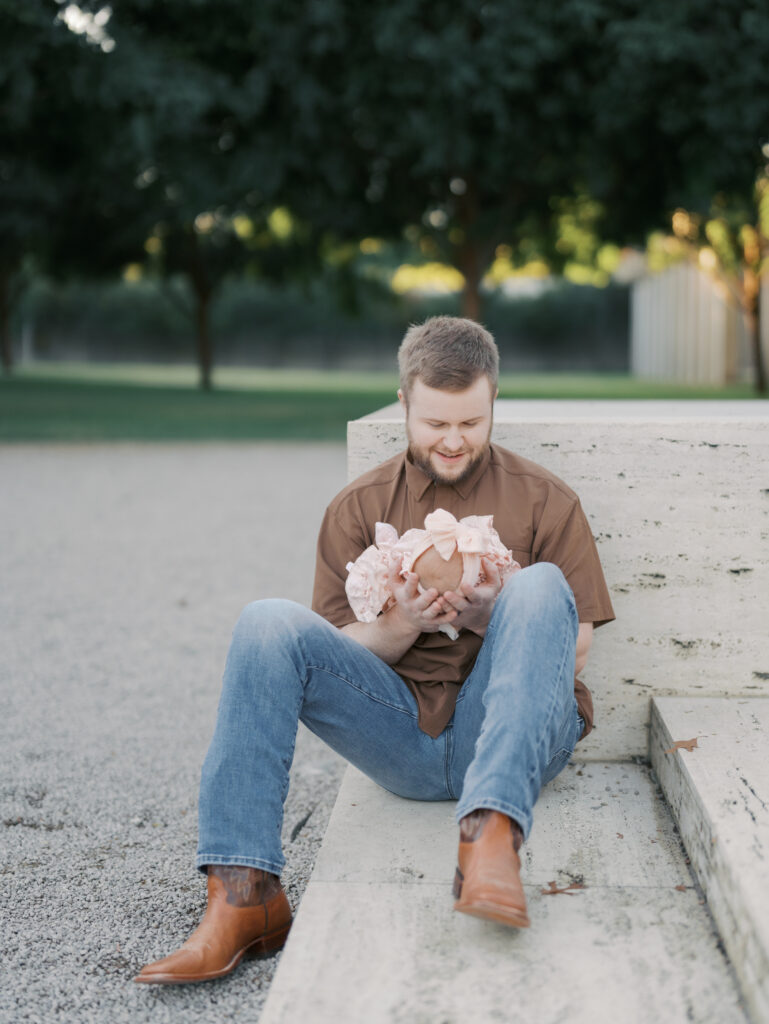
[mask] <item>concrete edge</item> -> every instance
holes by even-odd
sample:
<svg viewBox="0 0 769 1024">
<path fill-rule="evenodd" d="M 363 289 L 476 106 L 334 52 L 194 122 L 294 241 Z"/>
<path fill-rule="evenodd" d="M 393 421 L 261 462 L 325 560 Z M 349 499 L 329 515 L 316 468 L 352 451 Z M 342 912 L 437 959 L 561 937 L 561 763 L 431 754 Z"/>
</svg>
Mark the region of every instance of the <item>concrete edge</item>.
<svg viewBox="0 0 769 1024">
<path fill-rule="evenodd" d="M 769 419 L 769 400 L 745 400 L 734 405 L 715 401 L 711 406 L 704 406 L 695 400 L 664 407 L 655 402 L 644 412 L 642 400 L 603 400 L 608 403 L 602 409 L 602 400 L 567 400 L 551 399 L 547 400 L 499 400 L 518 406 L 517 410 L 495 403 L 495 423 L 529 423 L 542 421 L 547 423 L 594 422 L 603 424 L 617 422 L 658 426 L 666 424 L 701 423 L 711 426 L 722 424 L 734 425 L 739 423 L 760 424 Z M 382 426 L 405 423 L 405 412 L 397 401 L 381 407 L 353 420 L 348 421 L 348 425 Z"/>
<path fill-rule="evenodd" d="M 741 879 L 735 875 L 717 827 L 708 812 L 704 795 L 693 778 L 682 752 L 666 753 L 674 741 L 657 698 L 652 696 L 649 741 L 649 756 L 654 770 L 670 807 L 697 878 L 706 896 L 710 910 L 747 1002 L 757 1021 L 769 1023 L 769 951 L 762 946 L 752 909 L 755 905 Z"/>
</svg>

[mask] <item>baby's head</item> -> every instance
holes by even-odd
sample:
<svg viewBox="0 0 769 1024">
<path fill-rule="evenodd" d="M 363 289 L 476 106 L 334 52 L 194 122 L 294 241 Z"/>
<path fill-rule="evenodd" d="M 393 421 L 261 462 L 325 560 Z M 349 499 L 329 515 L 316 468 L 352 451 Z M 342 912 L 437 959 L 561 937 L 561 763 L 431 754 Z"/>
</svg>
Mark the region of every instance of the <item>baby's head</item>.
<svg viewBox="0 0 769 1024">
<path fill-rule="evenodd" d="M 448 560 L 444 560 L 433 546 L 429 546 L 414 562 L 412 569 L 417 575 L 422 586 L 426 590 L 435 587 L 441 595 L 449 590 L 456 591 L 462 578 L 464 566 L 462 554 L 456 548 Z"/>
</svg>

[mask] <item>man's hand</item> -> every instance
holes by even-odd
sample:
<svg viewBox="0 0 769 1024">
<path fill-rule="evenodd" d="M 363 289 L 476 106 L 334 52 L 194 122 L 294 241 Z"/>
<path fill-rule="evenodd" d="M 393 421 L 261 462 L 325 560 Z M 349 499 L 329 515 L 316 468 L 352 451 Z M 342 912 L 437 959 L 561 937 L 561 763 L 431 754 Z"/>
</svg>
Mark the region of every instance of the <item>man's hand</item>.
<svg viewBox="0 0 769 1024">
<path fill-rule="evenodd" d="M 396 614 L 410 629 L 425 633 L 437 632 L 443 624 L 455 624 L 458 614 L 457 610 L 445 601 L 445 594 L 442 598 L 435 587 L 419 594 L 418 585 L 418 576 L 414 573 L 409 573 L 404 580 L 400 574 L 396 573 L 390 577 L 390 585 L 396 604 L 390 614 Z"/>
<path fill-rule="evenodd" d="M 398 662 L 408 648 L 412 646 L 421 632 L 437 632 L 442 624 L 455 622 L 458 612 L 446 604 L 435 588 L 419 594 L 417 575 L 412 573 L 404 580 L 398 573 L 391 575 L 389 582 L 396 603 L 371 623 L 352 622 L 342 627 L 342 632 L 364 646 L 387 663 L 392 665 Z"/>
<path fill-rule="evenodd" d="M 484 583 L 476 587 L 466 584 L 461 584 L 457 591 L 447 591 L 440 599 L 446 607 L 454 609 L 457 614 L 456 618 L 447 620 L 458 630 L 465 628 L 484 638 L 497 596 L 503 587 L 499 572 L 495 564 L 483 557 L 481 563 L 485 579 Z"/>
</svg>

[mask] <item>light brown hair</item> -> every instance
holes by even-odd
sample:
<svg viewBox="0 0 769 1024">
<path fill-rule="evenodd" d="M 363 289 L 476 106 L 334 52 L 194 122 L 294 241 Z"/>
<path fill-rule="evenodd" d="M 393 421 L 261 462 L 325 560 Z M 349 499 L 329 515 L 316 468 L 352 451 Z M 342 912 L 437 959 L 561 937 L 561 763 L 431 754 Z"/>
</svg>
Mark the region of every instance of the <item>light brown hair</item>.
<svg viewBox="0 0 769 1024">
<path fill-rule="evenodd" d="M 482 375 L 488 376 L 492 397 L 496 393 L 499 368 L 498 350 L 492 335 L 484 328 L 472 320 L 449 316 L 436 316 L 409 328 L 404 337 L 398 352 L 400 386 L 407 403 L 410 388 L 418 377 L 427 387 L 448 391 L 465 391 Z"/>
</svg>

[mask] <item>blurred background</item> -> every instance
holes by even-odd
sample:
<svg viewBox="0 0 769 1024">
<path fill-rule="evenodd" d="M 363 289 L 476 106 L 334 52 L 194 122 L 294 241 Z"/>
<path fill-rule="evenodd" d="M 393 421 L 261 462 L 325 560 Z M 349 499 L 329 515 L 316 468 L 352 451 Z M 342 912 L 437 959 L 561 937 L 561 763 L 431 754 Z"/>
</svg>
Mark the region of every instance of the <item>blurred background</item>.
<svg viewBox="0 0 769 1024">
<path fill-rule="evenodd" d="M 166 0 L 0 1 L 0 439 L 344 437 L 344 421 L 393 400 L 396 349 L 408 324 L 440 311 L 474 317 L 493 330 L 501 350 L 503 397 L 754 397 L 765 394 L 769 327 L 769 191 L 769 21 L 764 0 L 665 0 L 571 0 L 535 6 L 522 0 L 368 0 Z"/>
</svg>

